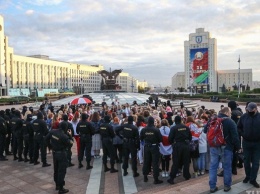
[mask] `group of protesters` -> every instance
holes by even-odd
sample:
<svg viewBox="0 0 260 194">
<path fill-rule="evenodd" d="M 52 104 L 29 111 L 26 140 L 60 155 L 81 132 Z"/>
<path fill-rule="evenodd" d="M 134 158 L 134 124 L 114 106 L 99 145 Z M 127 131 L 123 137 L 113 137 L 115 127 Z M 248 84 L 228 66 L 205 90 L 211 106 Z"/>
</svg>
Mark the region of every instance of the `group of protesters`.
<svg viewBox="0 0 260 194">
<path fill-rule="evenodd" d="M 91 160 L 101 158 L 101 149 L 103 153 L 104 172 L 109 171 L 113 173 L 118 172 L 114 167 L 115 163 L 122 163 L 123 175 L 127 177 L 128 161 L 130 156 L 134 178 L 139 176 L 137 162 L 141 166 L 144 177 L 144 182 L 148 182 L 148 175 L 153 176 L 155 185 L 164 182 L 159 177 L 168 178 L 167 182 L 173 184 L 176 177 L 182 175 L 187 180 L 192 177 L 196 178 L 209 172 L 210 193 L 217 192 L 216 181 L 217 171 L 223 167 L 223 171 L 219 170 L 218 176 L 224 176 L 224 191 L 230 191 L 232 180 L 231 176 L 237 174 L 237 168 L 245 168 L 246 176 L 243 183 L 249 182 L 259 189 L 259 185 L 256 181 L 259 166 L 260 148 L 260 122 L 256 104 L 252 102 L 247 104 L 245 112 L 238 108 L 235 101 L 230 101 L 227 106 L 222 106 L 220 110 L 208 109 L 204 106 L 187 108 L 182 102 L 174 108 L 169 101 L 163 104 L 149 104 L 142 106 L 136 103 L 120 105 L 119 102 L 113 102 L 110 106 L 103 102 L 101 107 L 94 107 L 90 104 L 74 106 L 68 104 L 60 106 L 56 111 L 47 103 L 43 103 L 38 110 L 24 106 L 22 112 L 13 108 L 0 111 L 1 130 L 0 135 L 0 161 L 6 161 L 9 155 L 13 155 L 13 160 L 28 162 L 37 166 L 40 148 L 42 167 L 51 166 L 46 161 L 46 152 L 58 152 L 53 149 L 51 142 L 47 141 L 45 137 L 53 130 L 61 129 L 71 142 L 75 141 L 78 158 L 78 168 L 82 168 L 84 155 L 86 159 L 86 170 L 92 169 Z M 227 121 L 223 121 L 223 131 L 226 138 L 226 145 L 216 149 L 209 146 L 207 142 L 207 131 L 210 120 L 215 117 L 225 117 Z M 72 142 L 67 144 L 66 151 L 67 167 L 74 166 L 71 157 Z M 61 185 L 60 193 L 68 192 Z M 109 157 L 110 161 L 110 168 L 106 165 Z M 193 173 L 190 173 L 190 164 L 192 164 Z M 216 153 L 223 157 L 215 157 Z M 241 149 L 241 142 L 243 142 L 243 149 Z M 28 127 L 29 122 L 31 127 Z"/>
</svg>

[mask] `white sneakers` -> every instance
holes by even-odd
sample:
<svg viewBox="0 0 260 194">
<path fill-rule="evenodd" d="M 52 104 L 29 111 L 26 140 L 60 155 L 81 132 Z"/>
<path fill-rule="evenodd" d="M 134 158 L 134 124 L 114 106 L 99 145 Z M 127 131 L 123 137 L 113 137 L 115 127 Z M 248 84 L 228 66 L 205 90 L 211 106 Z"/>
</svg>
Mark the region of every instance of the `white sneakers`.
<svg viewBox="0 0 260 194">
<path fill-rule="evenodd" d="M 162 177 L 165 178 L 165 177 L 169 177 L 169 173 L 165 171 L 162 172 Z"/>
</svg>

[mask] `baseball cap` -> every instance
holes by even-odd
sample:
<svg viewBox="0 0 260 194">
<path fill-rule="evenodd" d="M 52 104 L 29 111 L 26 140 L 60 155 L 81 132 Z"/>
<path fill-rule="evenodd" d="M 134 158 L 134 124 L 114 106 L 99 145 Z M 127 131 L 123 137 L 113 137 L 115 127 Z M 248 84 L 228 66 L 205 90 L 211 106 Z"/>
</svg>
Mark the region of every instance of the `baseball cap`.
<svg viewBox="0 0 260 194">
<path fill-rule="evenodd" d="M 253 102 L 250 102 L 247 106 L 247 108 L 246 108 L 249 112 L 254 111 L 252 110 L 257 108 L 257 104 Z"/>
</svg>

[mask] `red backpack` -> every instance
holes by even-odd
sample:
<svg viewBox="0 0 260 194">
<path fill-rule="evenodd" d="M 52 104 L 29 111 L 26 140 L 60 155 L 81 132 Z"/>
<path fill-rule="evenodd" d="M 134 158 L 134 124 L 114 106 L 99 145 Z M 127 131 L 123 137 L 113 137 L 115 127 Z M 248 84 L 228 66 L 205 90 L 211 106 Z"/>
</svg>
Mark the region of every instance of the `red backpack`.
<svg viewBox="0 0 260 194">
<path fill-rule="evenodd" d="M 212 118 L 208 126 L 207 138 L 209 146 L 212 147 L 219 147 L 226 144 L 226 143 L 223 132 L 223 126 L 222 121 L 227 118 L 219 118 L 216 117 Z"/>
</svg>

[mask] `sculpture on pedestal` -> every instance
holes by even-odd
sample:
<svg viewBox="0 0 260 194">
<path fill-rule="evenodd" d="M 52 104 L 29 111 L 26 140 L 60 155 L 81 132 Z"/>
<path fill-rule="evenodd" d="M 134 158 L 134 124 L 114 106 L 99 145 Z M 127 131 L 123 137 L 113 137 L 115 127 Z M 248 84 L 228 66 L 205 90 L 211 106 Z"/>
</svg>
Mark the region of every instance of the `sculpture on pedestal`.
<svg viewBox="0 0 260 194">
<path fill-rule="evenodd" d="M 116 83 L 116 79 L 118 75 L 122 72 L 122 69 L 114 70 L 111 72 L 111 68 L 110 67 L 110 72 L 109 72 L 105 70 L 101 70 L 97 72 L 104 78 L 104 82 L 102 86 L 104 86 L 100 89 L 103 90 L 115 90 L 120 89 L 120 86 Z"/>
</svg>

